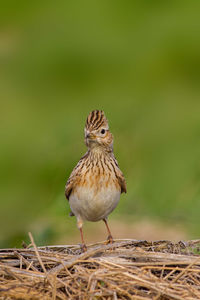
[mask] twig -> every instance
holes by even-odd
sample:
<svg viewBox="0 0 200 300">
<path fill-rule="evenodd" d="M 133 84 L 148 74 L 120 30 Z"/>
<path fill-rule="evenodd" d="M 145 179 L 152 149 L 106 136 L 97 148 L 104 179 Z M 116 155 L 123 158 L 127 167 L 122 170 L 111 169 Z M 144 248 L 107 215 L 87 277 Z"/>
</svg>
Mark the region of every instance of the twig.
<svg viewBox="0 0 200 300">
<path fill-rule="evenodd" d="M 37 257 L 39 262 L 40 262 L 40 264 L 46 276 L 47 278 L 48 276 L 48 274 L 44 265 L 38 251 L 37 247 L 35 243 L 32 235 L 30 231 L 28 234 L 30 239 L 35 251 Z"/>
<path fill-rule="evenodd" d="M 79 260 L 88 259 L 88 258 L 101 253 L 109 249 L 113 249 L 119 246 L 119 244 L 115 243 L 116 244 L 103 245 L 99 248 L 90 250 L 79 255 L 69 261 L 64 262 L 54 268 L 49 271 L 49 274 L 54 274 L 59 272 L 63 270 L 64 267 L 69 268 L 73 266 L 75 264 L 79 262 Z"/>
</svg>

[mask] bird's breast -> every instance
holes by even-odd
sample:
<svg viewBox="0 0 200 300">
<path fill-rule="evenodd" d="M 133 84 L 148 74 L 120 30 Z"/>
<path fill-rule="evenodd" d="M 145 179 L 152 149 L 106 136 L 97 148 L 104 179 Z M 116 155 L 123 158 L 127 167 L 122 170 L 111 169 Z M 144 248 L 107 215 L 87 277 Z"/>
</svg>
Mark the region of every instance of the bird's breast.
<svg viewBox="0 0 200 300">
<path fill-rule="evenodd" d="M 69 202 L 71 208 L 73 212 L 76 216 L 80 216 L 84 219 L 91 221 L 97 221 L 102 219 L 108 216 L 113 210 L 117 205 L 119 201 L 121 192 L 119 185 L 115 177 L 113 177 L 109 174 L 104 175 L 97 173 L 90 174 L 81 180 L 76 186 L 70 196 Z"/>
</svg>

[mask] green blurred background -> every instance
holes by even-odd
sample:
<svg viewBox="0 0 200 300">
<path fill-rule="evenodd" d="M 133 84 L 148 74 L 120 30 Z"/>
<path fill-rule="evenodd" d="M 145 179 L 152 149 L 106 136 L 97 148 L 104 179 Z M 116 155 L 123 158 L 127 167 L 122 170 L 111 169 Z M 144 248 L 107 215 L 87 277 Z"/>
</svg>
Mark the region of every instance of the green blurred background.
<svg viewBox="0 0 200 300">
<path fill-rule="evenodd" d="M 76 163 L 86 150 L 83 140 L 83 128 L 88 113 L 94 109 L 103 109 L 109 121 L 111 130 L 115 138 L 115 154 L 127 180 L 128 193 L 123 195 L 119 205 L 110 218 L 115 237 L 150 238 L 199 238 L 200 214 L 200 38 L 200 1 L 109 1 L 6 1 L 1 5 L 0 16 L 0 176 L 0 247 L 20 247 L 23 240 L 28 242 L 27 232 L 31 231 L 39 245 L 58 243 L 68 244 L 80 241 L 75 218 L 68 218 L 69 207 L 64 195 L 65 182 Z M 97 241 L 107 236 L 102 222 L 84 225 L 86 241 Z"/>
</svg>

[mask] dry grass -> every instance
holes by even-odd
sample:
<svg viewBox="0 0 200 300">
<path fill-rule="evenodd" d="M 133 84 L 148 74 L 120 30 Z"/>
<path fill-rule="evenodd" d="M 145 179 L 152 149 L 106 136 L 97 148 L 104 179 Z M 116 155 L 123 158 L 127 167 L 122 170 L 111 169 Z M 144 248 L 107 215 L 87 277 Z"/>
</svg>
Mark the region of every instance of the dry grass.
<svg viewBox="0 0 200 300">
<path fill-rule="evenodd" d="M 130 240 L 118 240 L 112 245 L 106 245 L 102 243 L 90 245 L 86 253 L 81 253 L 79 245 L 61 246 L 36 247 L 32 236 L 30 233 L 31 244 L 28 248 L 22 249 L 0 249 L 0 299 L 103 299 L 186 299 L 190 300 L 195 299 L 200 299 L 200 256 L 198 253 L 200 249 L 200 240 L 184 242 L 174 243 L 167 241 L 159 241 L 153 242 Z"/>
</svg>

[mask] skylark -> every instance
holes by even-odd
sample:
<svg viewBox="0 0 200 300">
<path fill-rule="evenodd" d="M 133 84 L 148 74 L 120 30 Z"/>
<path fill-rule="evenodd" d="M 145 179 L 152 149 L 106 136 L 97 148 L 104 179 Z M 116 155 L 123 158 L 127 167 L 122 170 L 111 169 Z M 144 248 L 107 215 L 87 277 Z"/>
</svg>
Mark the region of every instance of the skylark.
<svg viewBox="0 0 200 300">
<path fill-rule="evenodd" d="M 85 126 L 85 143 L 88 148 L 88 150 L 85 155 L 81 158 L 76 166 L 73 170 L 66 184 L 65 191 L 66 198 L 68 199 L 71 210 L 70 216 L 76 216 L 77 220 L 77 225 L 80 231 L 83 251 L 87 249 L 84 241 L 82 227 L 85 220 L 94 222 L 102 220 L 104 221 L 108 232 L 107 242 L 113 243 L 113 238 L 107 222 L 107 217 L 116 207 L 119 201 L 121 193 L 126 192 L 126 183 L 123 174 L 119 168 L 118 164 L 113 152 L 113 136 L 109 130 L 108 122 L 103 111 L 101 110 L 94 110 L 88 115 Z"/>
</svg>

